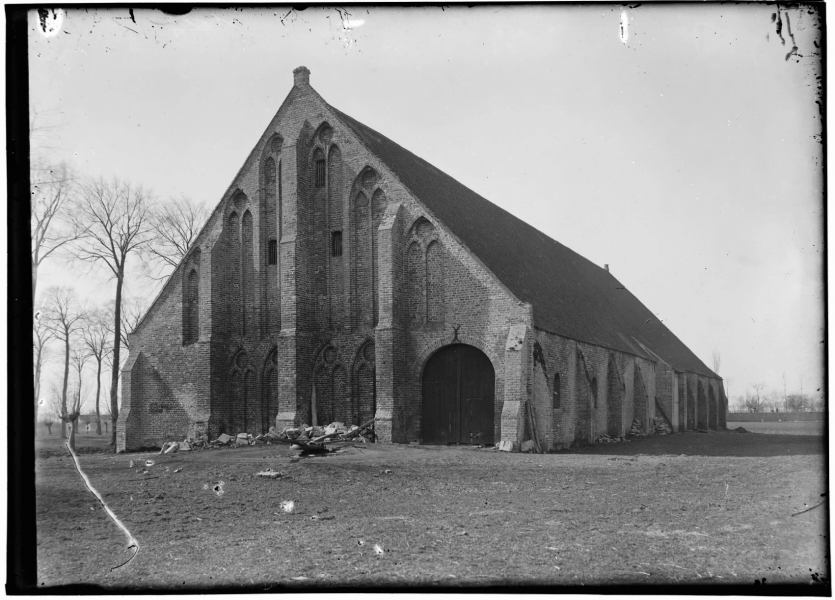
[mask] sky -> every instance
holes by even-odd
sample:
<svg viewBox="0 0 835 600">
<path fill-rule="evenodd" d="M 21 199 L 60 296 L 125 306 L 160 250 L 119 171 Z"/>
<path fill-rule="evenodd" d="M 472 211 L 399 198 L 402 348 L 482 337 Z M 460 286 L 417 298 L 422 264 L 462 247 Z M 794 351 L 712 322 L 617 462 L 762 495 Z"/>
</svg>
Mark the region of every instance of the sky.
<svg viewBox="0 0 835 600">
<path fill-rule="evenodd" d="M 780 11 L 779 33 L 773 4 L 699 5 L 564 5 L 341 9 L 198 9 L 179 17 L 151 9 L 65 10 L 61 24 L 45 35 L 34 12 L 30 16 L 30 104 L 45 132 L 33 140 L 33 150 L 53 160 L 67 160 L 83 175 L 125 178 L 152 188 L 160 199 L 183 194 L 214 208 L 293 85 L 292 70 L 302 64 L 311 70 L 311 85 L 332 105 L 392 139 L 498 205 L 597 264 L 604 265 L 710 367 L 715 349 L 732 400 L 756 382 L 780 390 L 812 392 L 823 386 L 824 294 L 823 263 L 823 153 L 818 81 L 823 74 L 816 46 L 821 41 L 817 16 L 800 7 Z M 102 273 L 87 273 L 52 259 L 39 272 L 39 291 L 50 285 L 73 285 L 94 303 L 113 298 L 114 284 Z M 149 283 L 133 278 L 128 284 L 128 295 L 151 294 Z"/>
</svg>

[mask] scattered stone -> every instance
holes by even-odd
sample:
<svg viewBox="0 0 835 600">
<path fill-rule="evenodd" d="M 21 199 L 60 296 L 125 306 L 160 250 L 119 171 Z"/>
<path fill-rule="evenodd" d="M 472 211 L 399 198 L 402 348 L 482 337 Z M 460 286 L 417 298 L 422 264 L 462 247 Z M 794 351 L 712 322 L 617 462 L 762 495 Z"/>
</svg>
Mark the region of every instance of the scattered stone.
<svg viewBox="0 0 835 600">
<path fill-rule="evenodd" d="M 175 442 L 173 442 L 169 444 L 165 444 L 167 445 L 167 449 L 164 450 L 164 454 L 168 454 L 177 452 L 179 449 L 179 443 Z"/>
<path fill-rule="evenodd" d="M 508 440 L 504 440 L 499 442 L 497 446 L 500 451 L 509 452 L 513 452 L 513 442 Z"/>
<path fill-rule="evenodd" d="M 145 463 L 146 467 L 150 467 L 154 466 L 155 462 L 154 460 L 149 459 L 145 461 Z"/>
<path fill-rule="evenodd" d="M 294 512 L 295 504 L 293 500 L 287 500 L 282 502 L 280 506 L 283 511 L 287 513 L 292 513 Z"/>
<path fill-rule="evenodd" d="M 653 420 L 653 432 L 660 435 L 667 435 L 672 433 L 672 429 L 670 427 L 664 419 L 660 417 L 655 417 Z"/>
<path fill-rule="evenodd" d="M 535 444 L 533 440 L 527 440 L 522 442 L 521 447 L 521 452 L 525 453 L 534 452 L 535 450 Z"/>
<path fill-rule="evenodd" d="M 179 445 L 179 450 L 184 451 L 189 451 L 191 450 L 191 446 L 192 445 L 187 442 L 181 442 Z"/>
<path fill-rule="evenodd" d="M 221 444 L 226 444 L 232 440 L 233 438 L 230 436 L 226 434 L 222 434 L 217 438 L 216 442 L 217 442 Z"/>
<path fill-rule="evenodd" d="M 285 476 L 284 472 L 279 471 L 275 471 L 271 468 L 264 471 L 258 472 L 255 476 L 262 477 L 272 479 L 278 479 Z"/>
</svg>

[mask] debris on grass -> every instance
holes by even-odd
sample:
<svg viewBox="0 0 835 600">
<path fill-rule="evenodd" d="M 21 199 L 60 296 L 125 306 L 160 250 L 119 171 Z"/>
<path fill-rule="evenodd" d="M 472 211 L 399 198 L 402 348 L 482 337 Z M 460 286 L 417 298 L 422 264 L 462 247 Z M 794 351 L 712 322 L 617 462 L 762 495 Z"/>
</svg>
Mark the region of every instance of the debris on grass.
<svg viewBox="0 0 835 600">
<path fill-rule="evenodd" d="M 276 471 L 269 467 L 267 470 L 256 473 L 256 477 L 262 477 L 272 479 L 278 479 L 285 476 L 285 473 L 282 471 Z"/>
<path fill-rule="evenodd" d="M 326 520 L 332 520 L 336 517 L 332 515 L 328 516 L 314 515 L 312 517 L 311 515 L 311 520 L 323 521 Z"/>
<path fill-rule="evenodd" d="M 286 513 L 293 513 L 295 508 L 295 504 L 293 500 L 285 500 L 280 505 L 281 509 Z"/>
<path fill-rule="evenodd" d="M 274 427 L 264 437 L 271 442 L 289 444 L 293 448 L 302 451 L 301 455 L 324 454 L 334 451 L 329 449 L 325 445 L 331 443 L 348 441 L 361 436 L 372 441 L 374 436 L 373 427 L 375 418 L 361 425 L 353 425 L 347 428 L 342 422 L 335 422 L 323 428 L 305 425 L 295 428 L 286 428 L 277 434 Z"/>
<path fill-rule="evenodd" d="M 375 544 L 374 547 L 375 552 L 379 555 L 381 555 L 385 552 L 379 544 Z"/>
<path fill-rule="evenodd" d="M 179 473 L 182 469 L 183 468 L 178 468 L 174 470 L 174 473 Z"/>
<path fill-rule="evenodd" d="M 163 446 L 159 454 L 167 454 L 174 453 L 178 451 L 180 446 L 178 442 L 166 442 Z"/>
<path fill-rule="evenodd" d="M 149 459 L 145 461 L 145 465 L 149 468 L 154 466 L 155 462 L 154 460 Z"/>
</svg>

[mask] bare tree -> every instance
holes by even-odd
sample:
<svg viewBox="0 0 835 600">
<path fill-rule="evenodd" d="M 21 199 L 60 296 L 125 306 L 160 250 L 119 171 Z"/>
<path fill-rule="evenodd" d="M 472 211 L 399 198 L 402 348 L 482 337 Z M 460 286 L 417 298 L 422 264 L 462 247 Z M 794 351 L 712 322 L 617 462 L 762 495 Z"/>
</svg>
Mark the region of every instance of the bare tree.
<svg viewBox="0 0 835 600">
<path fill-rule="evenodd" d="M 118 380 L 117 391 L 121 382 L 121 371 L 125 364 L 129 355 L 130 345 L 129 334 L 134 331 L 143 317 L 146 311 L 147 302 L 145 298 L 141 297 L 133 297 L 123 300 L 120 336 L 120 342 L 122 347 L 119 354 L 119 363 L 116 371 Z M 104 362 L 113 374 L 114 364 L 114 352 L 105 353 Z M 114 334 L 112 320 L 114 310 L 111 306 L 107 313 L 112 316 L 108 321 L 108 330 L 112 336 Z"/>
<path fill-rule="evenodd" d="M 82 410 L 83 400 L 83 370 L 85 365 L 91 356 L 87 348 L 83 344 L 78 344 L 72 351 L 71 361 L 76 373 L 77 381 L 77 385 L 72 398 L 71 406 L 68 411 L 67 418 L 71 424 L 71 428 L 69 444 L 71 449 L 75 450 L 75 438 L 78 427 L 78 420 Z"/>
<path fill-rule="evenodd" d="M 747 409 L 751 412 L 757 413 L 762 411 L 764 404 L 761 392 L 765 389 L 766 385 L 761 382 L 756 383 L 752 383 L 751 386 L 754 390 L 754 394 L 750 394 L 746 391 L 746 397 L 745 404 Z"/>
<path fill-rule="evenodd" d="M 714 373 L 718 374 L 721 364 L 721 352 L 717 349 L 712 350 L 712 357 L 713 369 Z"/>
<path fill-rule="evenodd" d="M 48 429 L 51 436 L 51 426 L 57 421 L 63 422 L 62 417 L 62 403 L 61 390 L 57 383 L 53 383 L 50 387 L 50 391 L 47 402 L 40 406 L 41 421 Z"/>
<path fill-rule="evenodd" d="M 40 393 L 40 384 L 43 365 L 48 361 L 51 356 L 50 349 L 48 344 L 55 336 L 54 332 L 48 327 L 47 319 L 42 310 L 36 310 L 34 317 L 33 330 L 33 354 L 35 371 L 34 374 L 34 383 L 35 401 L 37 405 L 41 402 Z"/>
<path fill-rule="evenodd" d="M 121 313 L 121 322 L 120 339 L 122 346 L 129 351 L 130 346 L 129 341 L 129 335 L 134 331 L 141 321 L 147 309 L 147 299 L 136 295 L 135 297 L 123 298 Z M 113 333 L 112 324 L 108 324 L 109 330 Z M 114 308 L 110 308 L 111 315 Z"/>
<path fill-rule="evenodd" d="M 34 298 L 36 293 L 38 269 L 41 263 L 67 244 L 77 239 L 80 232 L 68 218 L 68 211 L 73 185 L 73 175 L 66 163 L 60 163 L 56 165 L 48 165 L 42 169 L 34 169 L 31 178 L 31 194 L 32 198 L 31 227 L 32 277 L 32 293 Z"/>
<path fill-rule="evenodd" d="M 109 269 L 116 281 L 115 304 L 113 334 L 113 365 L 111 379 L 110 400 L 112 425 L 111 440 L 115 450 L 116 434 L 116 422 L 118 418 L 118 390 L 122 320 L 121 314 L 123 285 L 128 257 L 149 242 L 151 238 L 149 211 L 152 201 L 151 193 L 142 187 L 115 178 L 111 181 L 87 179 L 80 185 L 73 211 L 73 221 L 84 234 L 73 244 L 73 253 L 78 259 L 104 265 Z"/>
<path fill-rule="evenodd" d="M 786 373 L 784 371 L 782 374 L 782 380 L 784 389 L 783 402 L 784 410 L 788 410 L 787 401 L 788 397 L 787 390 Z"/>
<path fill-rule="evenodd" d="M 51 413 L 46 413 L 40 417 L 40 421 L 48 430 L 48 435 L 52 436 L 51 435 L 51 428 L 54 423 L 53 417 L 52 417 Z"/>
<path fill-rule="evenodd" d="M 100 404 L 102 364 L 112 349 L 111 330 L 111 311 L 104 309 L 99 309 L 90 312 L 84 324 L 83 335 L 85 345 L 91 357 L 95 359 L 97 367 L 95 404 L 96 424 L 96 434 L 101 436 L 101 419 Z"/>
<path fill-rule="evenodd" d="M 62 437 L 66 438 L 67 398 L 67 391 L 69 375 L 71 342 L 74 334 L 80 329 L 86 311 L 78 303 L 75 293 L 72 288 L 54 286 L 47 289 L 46 298 L 45 316 L 47 321 L 47 325 L 57 339 L 65 344 L 63 385 L 61 396 Z"/>
<path fill-rule="evenodd" d="M 197 203 L 184 195 L 177 198 L 172 198 L 155 205 L 149 216 L 153 232 L 153 243 L 144 246 L 141 252 L 144 274 L 151 279 L 158 281 L 167 279 L 185 256 L 211 213 L 205 205 Z"/>
<path fill-rule="evenodd" d="M 786 411 L 791 412 L 805 412 L 809 410 L 810 404 L 808 396 L 803 394 L 792 394 L 787 396 L 786 405 Z"/>
</svg>

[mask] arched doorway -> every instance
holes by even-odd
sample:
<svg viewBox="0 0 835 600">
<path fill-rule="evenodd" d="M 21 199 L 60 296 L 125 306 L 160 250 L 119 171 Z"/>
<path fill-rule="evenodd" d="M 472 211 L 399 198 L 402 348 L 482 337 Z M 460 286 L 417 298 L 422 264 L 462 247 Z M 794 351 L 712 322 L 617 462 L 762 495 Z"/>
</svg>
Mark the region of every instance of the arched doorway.
<svg viewBox="0 0 835 600">
<path fill-rule="evenodd" d="M 494 444 L 494 419 L 495 371 L 489 359 L 480 349 L 464 344 L 455 344 L 443 348 L 430 357 L 425 366 L 422 379 L 422 416 L 421 427 L 423 444 Z"/>
</svg>

